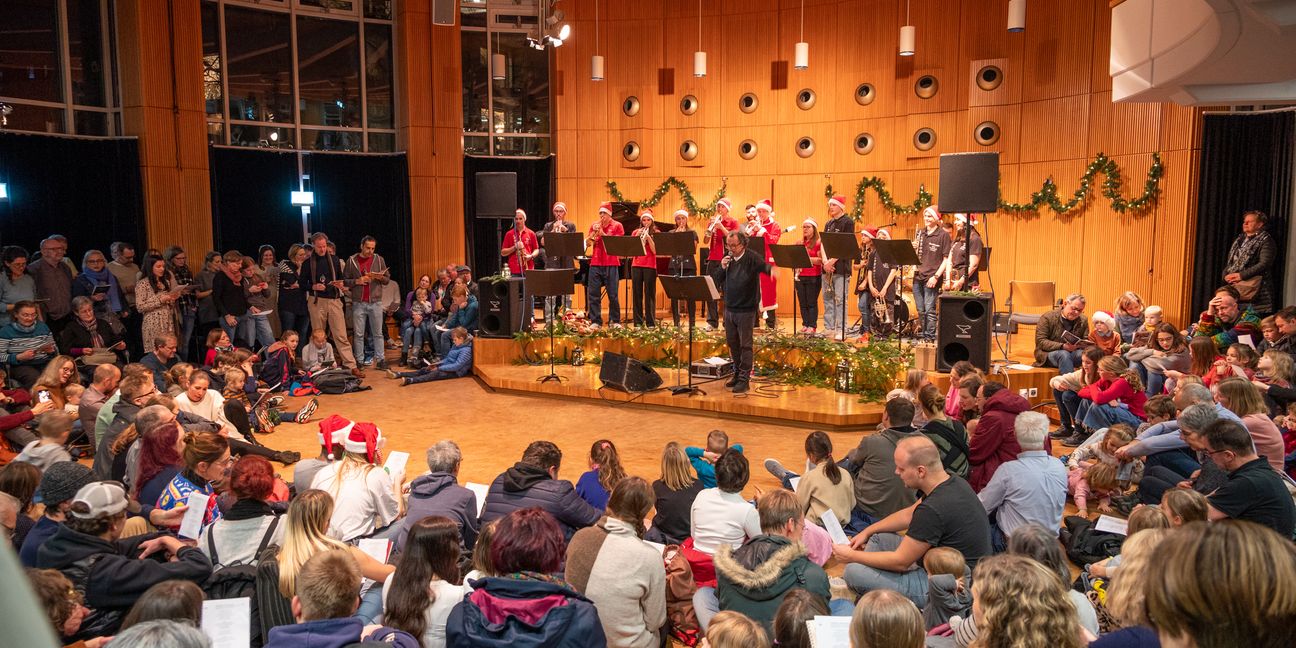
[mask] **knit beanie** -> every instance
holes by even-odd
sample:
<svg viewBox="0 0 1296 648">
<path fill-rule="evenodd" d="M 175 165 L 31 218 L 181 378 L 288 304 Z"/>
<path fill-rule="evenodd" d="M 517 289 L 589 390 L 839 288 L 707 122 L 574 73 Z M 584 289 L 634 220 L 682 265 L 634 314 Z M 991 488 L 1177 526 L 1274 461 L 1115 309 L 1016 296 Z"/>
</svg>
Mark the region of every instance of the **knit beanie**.
<svg viewBox="0 0 1296 648">
<path fill-rule="evenodd" d="M 88 467 L 73 461 L 63 461 L 52 464 L 45 471 L 38 486 L 42 501 L 46 507 L 52 509 L 62 503 L 72 499 L 81 488 L 95 481 L 93 471 Z"/>
</svg>

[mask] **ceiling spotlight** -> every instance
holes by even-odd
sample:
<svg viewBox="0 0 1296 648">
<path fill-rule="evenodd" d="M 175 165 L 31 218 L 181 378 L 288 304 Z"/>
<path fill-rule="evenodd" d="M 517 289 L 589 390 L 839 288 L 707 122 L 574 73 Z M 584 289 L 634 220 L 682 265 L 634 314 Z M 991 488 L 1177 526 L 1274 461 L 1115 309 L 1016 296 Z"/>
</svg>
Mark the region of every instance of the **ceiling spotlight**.
<svg viewBox="0 0 1296 648">
<path fill-rule="evenodd" d="M 277 130 L 270 132 L 269 139 L 273 142 L 278 142 L 279 138 L 279 134 Z"/>
<path fill-rule="evenodd" d="M 1026 26 L 1026 0 L 1009 0 L 1008 5 L 1008 11 L 1007 30 L 1010 32 L 1020 32 L 1025 30 Z"/>
<path fill-rule="evenodd" d="M 912 25 L 902 26 L 900 31 L 899 52 L 900 56 L 913 56 L 915 52 L 916 28 Z"/>
<path fill-rule="evenodd" d="M 555 11 L 546 18 L 546 26 L 553 26 L 561 22 L 565 19 L 565 13 L 560 9 Z"/>
</svg>

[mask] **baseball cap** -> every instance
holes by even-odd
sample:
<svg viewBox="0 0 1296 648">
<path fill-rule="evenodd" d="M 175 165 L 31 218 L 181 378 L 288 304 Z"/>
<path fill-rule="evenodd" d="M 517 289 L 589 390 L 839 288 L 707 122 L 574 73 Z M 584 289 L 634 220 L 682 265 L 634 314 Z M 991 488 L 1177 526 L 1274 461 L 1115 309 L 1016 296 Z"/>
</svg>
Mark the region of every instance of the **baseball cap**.
<svg viewBox="0 0 1296 648">
<path fill-rule="evenodd" d="M 127 502 L 125 490 L 120 483 L 109 481 L 101 481 L 89 483 L 76 492 L 69 512 L 72 516 L 82 519 L 92 519 L 119 514 L 127 508 Z"/>
</svg>

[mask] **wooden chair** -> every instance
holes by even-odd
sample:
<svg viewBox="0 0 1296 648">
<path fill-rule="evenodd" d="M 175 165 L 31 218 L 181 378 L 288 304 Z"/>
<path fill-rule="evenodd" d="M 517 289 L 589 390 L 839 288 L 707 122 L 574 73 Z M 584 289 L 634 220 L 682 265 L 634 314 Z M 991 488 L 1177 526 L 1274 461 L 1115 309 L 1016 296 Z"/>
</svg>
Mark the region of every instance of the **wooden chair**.
<svg viewBox="0 0 1296 648">
<path fill-rule="evenodd" d="M 1053 281 L 1020 281 L 1014 280 L 1009 282 L 1009 295 L 1005 305 L 1008 310 L 1010 324 L 1037 326 L 1042 315 L 1055 307 L 1056 297 L 1056 287 Z M 1011 352 L 1011 333 L 1005 353 L 1006 361 Z"/>
</svg>

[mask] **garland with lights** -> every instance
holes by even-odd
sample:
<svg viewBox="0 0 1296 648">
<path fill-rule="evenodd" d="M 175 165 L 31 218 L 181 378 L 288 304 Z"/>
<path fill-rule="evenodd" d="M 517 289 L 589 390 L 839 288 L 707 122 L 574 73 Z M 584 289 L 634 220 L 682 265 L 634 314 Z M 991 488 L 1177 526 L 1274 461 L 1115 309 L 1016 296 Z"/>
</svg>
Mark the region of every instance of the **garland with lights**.
<svg viewBox="0 0 1296 648">
<path fill-rule="evenodd" d="M 1037 212 L 1047 205 L 1056 214 L 1063 215 L 1082 208 L 1089 196 L 1096 177 L 1101 172 L 1104 176 L 1100 193 L 1110 201 L 1111 208 L 1118 213 L 1140 213 L 1153 205 L 1159 195 L 1164 166 L 1158 153 L 1152 153 L 1153 162 L 1147 173 L 1143 194 L 1133 199 L 1126 199 L 1120 194 L 1123 184 L 1120 169 L 1116 162 L 1100 152 L 1088 165 L 1079 182 L 1079 187 L 1065 203 L 1059 198 L 1058 188 L 1051 177 L 1046 179 L 1040 190 L 1032 193 L 1030 201 L 1022 203 L 1013 203 L 1001 199 L 998 204 L 1000 211 L 1010 213 Z M 864 200 L 868 189 L 876 191 L 885 209 L 896 215 L 913 215 L 932 204 L 933 196 L 921 185 L 916 199 L 908 205 L 896 203 L 885 187 L 885 181 L 875 176 L 862 178 L 855 189 L 854 205 L 849 213 L 854 220 L 862 221 Z M 827 184 L 824 197 L 829 198 L 834 194 L 833 185 Z"/>
<path fill-rule="evenodd" d="M 615 181 L 608 180 L 606 184 L 609 193 L 616 202 L 638 202 L 641 208 L 651 209 L 656 206 L 672 187 L 678 190 L 684 202 L 684 206 L 695 218 L 709 220 L 714 213 L 718 201 L 726 195 L 726 182 L 722 180 L 721 186 L 708 204 L 704 206 L 699 205 L 686 183 L 672 176 L 661 183 L 649 198 L 637 201 L 628 201 L 620 191 Z"/>
</svg>

